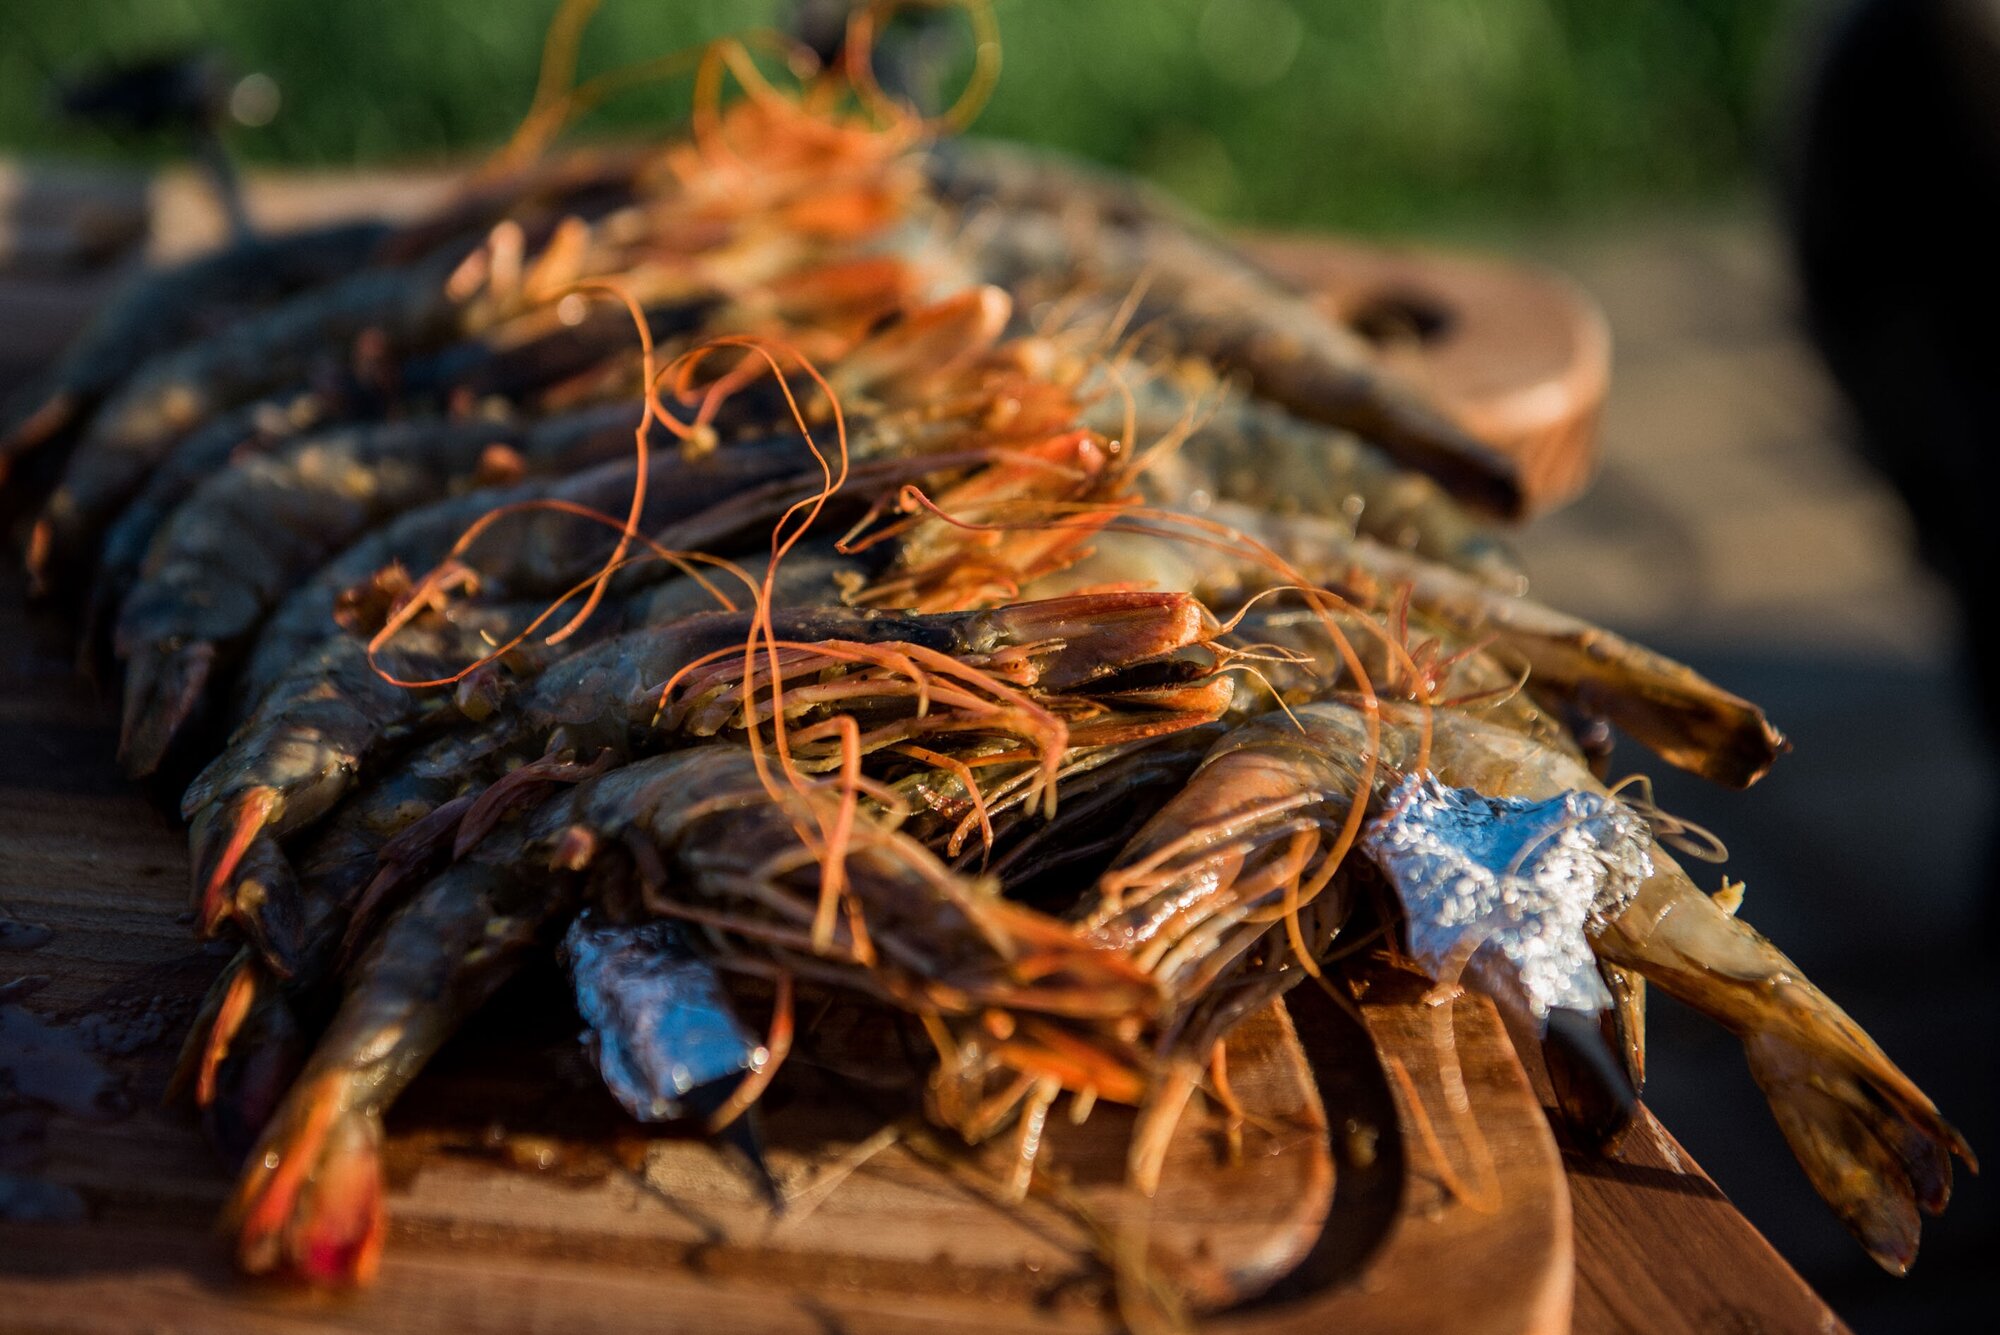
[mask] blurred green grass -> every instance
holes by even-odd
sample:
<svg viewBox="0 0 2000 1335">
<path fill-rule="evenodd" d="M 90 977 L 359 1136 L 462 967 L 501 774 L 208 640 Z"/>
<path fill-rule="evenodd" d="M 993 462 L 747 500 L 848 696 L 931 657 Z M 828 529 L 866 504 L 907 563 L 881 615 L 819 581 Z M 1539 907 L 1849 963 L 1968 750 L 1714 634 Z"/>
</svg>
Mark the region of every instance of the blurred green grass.
<svg viewBox="0 0 2000 1335">
<path fill-rule="evenodd" d="M 1645 209 L 1698 205 L 1738 195 L 1770 140 L 1797 33 L 1816 0 L 998 0 L 1006 70 L 979 131 L 1055 144 L 1147 174 L 1209 213 L 1263 224 L 1429 232 L 1574 222 Z M 3 0 L 0 17 L 0 151 L 161 158 L 163 145 L 123 143 L 49 116 L 50 76 L 197 45 L 222 52 L 238 72 L 263 71 L 278 80 L 284 104 L 271 125 L 235 133 L 232 144 L 249 161 L 318 166 L 445 159 L 500 141 L 527 107 L 551 0 Z M 598 71 L 782 16 L 780 0 L 607 0 L 587 32 L 582 69 Z M 658 129 L 677 122 L 687 102 L 685 80 L 632 93 L 591 117 L 586 133 Z"/>
</svg>

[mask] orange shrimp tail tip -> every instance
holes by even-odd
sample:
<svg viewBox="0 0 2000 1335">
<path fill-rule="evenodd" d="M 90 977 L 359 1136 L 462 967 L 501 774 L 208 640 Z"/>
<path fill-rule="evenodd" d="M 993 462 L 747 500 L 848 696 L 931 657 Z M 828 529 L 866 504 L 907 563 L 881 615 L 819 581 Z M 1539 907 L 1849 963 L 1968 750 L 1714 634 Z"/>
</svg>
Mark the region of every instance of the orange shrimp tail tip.
<svg viewBox="0 0 2000 1335">
<path fill-rule="evenodd" d="M 211 643 L 197 642 L 163 653 L 146 649 L 129 657 L 119 745 L 119 760 L 130 778 L 142 778 L 156 772 L 193 714 L 212 672 L 216 651 Z"/>
<path fill-rule="evenodd" d="M 1956 1155 L 1976 1174 L 1978 1163 L 1961 1135 L 1941 1119 L 1934 1106 L 1878 1053 L 1867 1062 L 1799 1045 L 1776 1033 L 1746 1036 L 1744 1047 L 1753 1075 L 1769 1102 L 1775 1120 L 1814 1187 L 1873 1258 L 1889 1272 L 1902 1276 L 1916 1258 L 1920 1232 L 1920 1211 L 1936 1215 L 1947 1206 L 1952 1187 L 1951 1157 Z"/>
<path fill-rule="evenodd" d="M 54 535 L 52 523 L 45 517 L 36 521 L 30 529 L 24 555 L 30 594 L 38 598 L 47 596 L 51 591 L 51 569 L 54 545 Z"/>
<path fill-rule="evenodd" d="M 220 981 L 222 995 L 205 1036 L 198 1030 L 189 1037 L 202 1040 L 194 1093 L 197 1106 L 206 1108 L 214 1101 L 219 1068 L 262 990 L 268 995 L 268 988 L 260 988 L 260 972 L 254 960 L 240 955 Z"/>
<path fill-rule="evenodd" d="M 1128 592 L 1091 594 L 1015 604 L 993 612 L 1015 643 L 1054 651 L 1042 656 L 1034 685 L 1049 691 L 1067 690 L 1115 672 L 1138 661 L 1157 657 L 1201 643 L 1208 635 L 1208 617 L 1201 604 L 1186 593 Z"/>
<path fill-rule="evenodd" d="M 248 970 L 255 967 L 249 953 L 240 951 L 223 969 L 206 993 L 191 1022 L 162 1096 L 163 1107 L 193 1097 L 200 1101 L 199 1089 L 212 1039 L 239 979 Z"/>
<path fill-rule="evenodd" d="M 66 391 L 52 394 L 17 424 L 0 437 L 0 483 L 4 483 L 11 469 L 13 461 L 33 451 L 54 438 L 68 427 L 77 414 L 80 404 L 76 395 Z"/>
<path fill-rule="evenodd" d="M 213 937 L 231 916 L 235 876 L 255 839 L 282 809 L 282 796 L 274 789 L 260 786 L 243 791 L 221 807 L 208 807 L 195 816 L 189 835 L 193 856 L 192 902 L 202 934 Z"/>
<path fill-rule="evenodd" d="M 385 1229 L 379 1120 L 371 1113 L 342 1107 L 349 1092 L 338 1077 L 296 1092 L 250 1158 L 226 1216 L 226 1224 L 236 1235 L 236 1262 L 245 1273 L 289 1278 L 320 1287 L 350 1287 L 369 1283 L 378 1268 Z"/>
<path fill-rule="evenodd" d="M 239 1022 L 230 1032 L 213 1031 L 204 1058 L 197 1098 L 205 1134 L 227 1163 L 241 1163 L 266 1128 L 310 1053 L 305 1033 L 279 990 L 264 978 Z"/>
<path fill-rule="evenodd" d="M 228 899 L 230 923 L 241 933 L 266 968 L 280 979 L 293 977 L 306 948 L 306 930 L 301 911 L 303 898 L 292 866 L 275 839 L 264 834 L 253 840 L 240 863 Z"/>
</svg>

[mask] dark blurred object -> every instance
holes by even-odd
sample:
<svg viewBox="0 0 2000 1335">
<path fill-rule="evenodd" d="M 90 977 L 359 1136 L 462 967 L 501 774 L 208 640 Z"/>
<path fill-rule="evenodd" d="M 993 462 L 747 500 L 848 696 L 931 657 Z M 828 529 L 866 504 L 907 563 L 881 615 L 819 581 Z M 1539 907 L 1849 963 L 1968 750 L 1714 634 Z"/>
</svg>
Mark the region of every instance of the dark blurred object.
<svg viewBox="0 0 2000 1335">
<path fill-rule="evenodd" d="M 205 168 L 228 216 L 232 233 L 239 239 L 249 236 L 252 230 L 235 167 L 222 140 L 221 130 L 250 80 L 239 83 L 214 53 L 196 51 L 159 56 L 97 70 L 57 85 L 56 104 L 65 115 L 115 133 L 183 140 Z M 251 96 L 264 92 L 260 84 Z"/>
<path fill-rule="evenodd" d="M 56 282 L 78 279 L 116 265 L 144 244 L 149 223 L 149 200 L 144 176 L 128 170 L 63 163 L 0 161 L 0 283 L 25 279 Z M 32 360 L 45 360 L 50 340 L 44 330 L 0 330 L 0 345 L 26 336 Z"/>
<path fill-rule="evenodd" d="M 913 4 L 892 13 L 878 30 L 868 59 L 878 85 L 891 96 L 935 114 L 944 104 L 942 93 L 946 76 L 965 50 L 964 30 L 952 5 Z M 789 25 L 791 33 L 827 66 L 843 58 L 850 17 L 859 6 L 856 0 L 795 0 Z"/>
<path fill-rule="evenodd" d="M 1902 495 L 1914 519 L 1924 556 L 1951 587 L 1961 606 L 1989 744 L 2000 737 L 2000 563 L 1989 544 L 1995 529 L 1986 471 L 2000 435 L 2000 261 L 2000 0 L 1863 0 L 1836 30 L 1811 94 L 1789 191 L 1792 224 L 1811 332 L 1860 421 L 1865 453 Z M 1994 886 L 1988 883 L 1986 927 L 1993 932 Z"/>
<path fill-rule="evenodd" d="M 58 87 L 55 98 L 64 114 L 100 125 L 140 133 L 168 132 L 217 123 L 226 111 L 232 81 L 220 61 L 211 54 L 195 52 L 162 56 L 95 71 Z"/>
</svg>

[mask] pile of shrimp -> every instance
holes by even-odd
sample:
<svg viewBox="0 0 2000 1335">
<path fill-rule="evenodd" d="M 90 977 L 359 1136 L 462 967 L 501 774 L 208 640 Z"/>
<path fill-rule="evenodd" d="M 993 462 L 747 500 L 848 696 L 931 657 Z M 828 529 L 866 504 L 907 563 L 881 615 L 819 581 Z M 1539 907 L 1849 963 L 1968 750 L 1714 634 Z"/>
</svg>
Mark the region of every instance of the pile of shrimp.
<svg viewBox="0 0 2000 1335">
<path fill-rule="evenodd" d="M 1905 1269 L 1967 1146 L 1864 1033 L 1668 853 L 1677 827 L 1606 774 L 1611 728 L 1673 765 L 1735 787 L 1758 780 L 1785 746 L 1761 711 L 1682 665 L 1534 601 L 1495 526 L 1523 504 L 1512 462 L 1377 367 L 1366 344 L 1146 190 L 1049 155 L 952 137 L 992 75 L 990 20 L 971 7 L 980 56 L 965 103 L 929 118 L 883 93 L 868 64 L 879 7 L 858 12 L 840 57 L 824 66 L 773 36 L 693 52 L 694 112 L 683 136 L 623 151 L 550 148 L 566 119 L 645 69 L 572 85 L 582 4 L 563 10 L 536 105 L 517 139 L 435 216 L 259 238 L 137 282 L 8 419 L 1 460 L 50 485 L 25 541 L 35 584 L 82 607 L 84 664 L 122 692 L 121 760 L 135 779 L 184 781 L 198 930 L 239 944 L 188 1036 L 175 1087 L 242 1171 L 225 1222 L 240 1267 L 335 1286 L 369 1279 L 384 1240 L 383 1116 L 442 1043 L 527 964 L 562 946 L 604 1075 L 634 1115 L 746 1127 L 784 1057 L 800 990 L 904 1012 L 934 1048 L 923 1113 L 969 1142 L 1015 1136 L 1015 1192 L 1033 1189 L 1042 1127 L 1058 1100 L 1136 1106 L 1131 1183 L 1153 1190 L 1173 1128 L 1197 1093 L 1228 1099 L 1221 1047 L 1233 1025 L 1307 979 L 1334 990 L 1362 949 L 1407 965 L 1366 835 L 1413 776 L 1500 799 L 1592 793 L 1647 823 L 1651 873 L 1630 900 L 1590 924 L 1590 949 L 1615 1002 L 1588 1032 L 1521 1023 L 1523 1057 L 1544 1057 L 1579 1140 L 1614 1140 L 1643 1080 L 1643 991 L 1649 982 L 1733 1030 L 1811 1182 L 1885 1267 Z M 760 1038 L 728 1011 L 739 988 L 773 1016 Z M 632 1000 L 671 972 L 679 1010 Z M 674 1045 L 699 1019 L 710 1069 Z"/>
</svg>

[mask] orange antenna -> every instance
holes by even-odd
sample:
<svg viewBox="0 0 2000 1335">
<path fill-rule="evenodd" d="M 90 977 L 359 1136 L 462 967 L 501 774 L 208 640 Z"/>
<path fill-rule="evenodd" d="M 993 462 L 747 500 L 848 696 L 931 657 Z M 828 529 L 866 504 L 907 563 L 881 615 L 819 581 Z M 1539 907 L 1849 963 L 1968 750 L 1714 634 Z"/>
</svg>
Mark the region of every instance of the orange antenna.
<svg viewBox="0 0 2000 1335">
<path fill-rule="evenodd" d="M 530 107 L 509 143 L 494 157 L 495 167 L 515 167 L 537 155 L 568 118 L 569 97 L 574 84 L 584 30 L 600 6 L 602 0 L 561 0 L 545 36 L 537 82 Z"/>
<path fill-rule="evenodd" d="M 454 685 L 521 646 L 570 599 L 594 586 L 605 574 L 597 571 L 564 592 L 514 636 L 475 662 L 447 676 L 429 679 L 402 679 L 381 666 L 377 659 L 388 643 L 466 569 L 457 560 L 486 530 L 510 515 L 533 511 L 545 511 L 572 515 L 614 530 L 646 547 L 649 556 L 673 563 L 715 598 L 721 610 L 736 611 L 736 604 L 700 572 L 703 564 L 737 577 L 748 591 L 756 591 L 756 581 L 732 561 L 701 552 L 670 550 L 637 533 L 615 517 L 589 507 L 554 498 L 539 498 L 497 507 L 477 519 L 457 541 L 448 556 L 402 597 L 382 627 L 369 640 L 366 657 L 372 670 L 388 684 L 417 690 Z M 611 573 L 641 558 L 620 559 Z"/>
<path fill-rule="evenodd" d="M 1001 68 L 1001 42 L 990 0 L 877 0 L 857 8 L 850 20 L 843 51 L 848 79 L 862 102 L 886 124 L 913 123 L 926 133 L 963 131 L 976 118 L 996 88 Z M 974 66 L 966 87 L 945 112 L 926 120 L 921 114 L 889 97 L 877 81 L 871 63 L 879 26 L 901 8 L 919 6 L 930 9 L 963 8 L 972 29 Z"/>
</svg>

